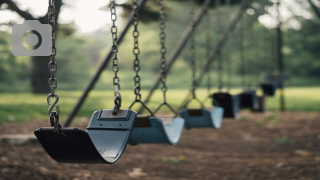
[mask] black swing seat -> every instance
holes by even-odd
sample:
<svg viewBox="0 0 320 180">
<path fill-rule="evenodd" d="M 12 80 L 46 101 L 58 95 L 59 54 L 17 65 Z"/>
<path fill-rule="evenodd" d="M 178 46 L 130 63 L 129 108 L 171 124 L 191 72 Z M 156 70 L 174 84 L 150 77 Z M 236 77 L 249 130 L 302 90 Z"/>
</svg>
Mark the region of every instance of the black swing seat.
<svg viewBox="0 0 320 180">
<path fill-rule="evenodd" d="M 265 96 L 258 96 L 258 107 L 256 109 L 252 109 L 253 112 L 265 112 L 266 110 L 265 100 Z"/>
<path fill-rule="evenodd" d="M 222 107 L 224 110 L 224 117 L 229 118 L 237 118 L 238 113 L 240 108 L 240 103 L 241 99 L 239 95 L 232 95 L 228 93 L 218 92 L 220 93 L 215 93 L 212 95 L 213 101 L 213 105 L 215 106 Z"/>
<path fill-rule="evenodd" d="M 258 108 L 259 107 L 258 96 L 256 95 L 256 91 L 254 90 L 246 90 L 240 94 L 239 95 L 241 99 L 240 102 L 240 109 L 244 109 L 249 108 L 252 110 L 254 110 Z"/>
<path fill-rule="evenodd" d="M 260 86 L 262 90 L 264 95 L 269 96 L 274 96 L 276 92 L 277 86 L 275 83 L 261 83 Z"/>
<path fill-rule="evenodd" d="M 176 145 L 179 141 L 181 137 L 182 132 L 184 125 L 184 119 L 176 117 L 166 116 L 156 116 L 138 115 L 132 132 L 128 142 L 131 145 L 136 145 L 142 143 L 166 143 L 172 145 Z"/>
<path fill-rule="evenodd" d="M 262 82 L 260 85 L 264 94 L 264 95 L 269 96 L 274 96 L 276 91 L 276 89 L 284 87 L 283 86 L 283 84 L 285 80 L 289 79 L 289 76 L 282 74 L 282 75 L 276 72 L 272 72 L 274 73 L 262 74 L 261 76 Z"/>
<path fill-rule="evenodd" d="M 224 109 L 221 107 L 213 107 L 215 108 L 195 109 L 181 109 L 179 113 L 182 118 L 185 119 L 185 127 L 186 129 L 197 128 L 214 127 L 212 128 L 218 129 L 221 127 L 223 118 Z"/>
<path fill-rule="evenodd" d="M 126 147 L 130 135 L 136 118 L 136 112 L 129 110 L 118 110 L 117 115 L 112 115 L 112 110 L 100 110 L 94 112 L 86 131 L 76 128 L 60 128 L 59 131 L 60 136 L 57 135 L 53 127 L 44 127 L 39 129 L 34 132 L 39 141 L 48 154 L 55 160 L 60 163 L 86 163 L 99 164 L 104 163 L 111 164 L 117 161 L 121 156 Z"/>
</svg>

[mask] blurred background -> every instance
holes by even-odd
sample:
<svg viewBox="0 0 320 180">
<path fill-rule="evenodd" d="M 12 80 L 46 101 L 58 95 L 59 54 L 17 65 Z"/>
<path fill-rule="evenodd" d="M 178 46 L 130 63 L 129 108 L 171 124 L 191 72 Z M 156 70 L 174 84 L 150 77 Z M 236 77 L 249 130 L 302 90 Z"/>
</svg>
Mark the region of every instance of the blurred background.
<svg viewBox="0 0 320 180">
<path fill-rule="evenodd" d="M 57 40 L 57 57 L 58 69 L 57 73 L 58 85 L 57 93 L 61 96 L 60 105 L 63 117 L 67 115 L 109 51 L 112 43 L 110 29 L 111 25 L 109 7 L 109 3 L 104 0 L 87 1 L 83 0 L 63 0 L 59 5 Z M 50 90 L 47 84 L 49 73 L 47 69 L 48 57 L 38 58 L 13 56 L 11 50 L 11 39 L 12 25 L 17 23 L 21 24 L 27 19 L 38 19 L 46 24 L 47 1 L 39 0 L 0 0 L 0 122 L 19 121 L 34 119 L 46 119 L 46 96 Z M 286 83 L 287 109 L 293 111 L 314 111 L 319 109 L 317 104 L 320 100 L 314 94 L 319 94 L 320 78 L 320 50 L 320 23 L 308 1 L 298 0 L 283 0 L 280 8 L 283 24 L 282 28 L 284 44 L 282 50 L 284 56 L 285 72 L 290 76 L 290 80 Z M 244 29 L 244 36 L 243 40 L 244 54 L 247 64 L 246 77 L 252 87 L 258 87 L 261 72 L 271 72 L 277 70 L 276 55 L 276 36 L 277 14 L 274 0 L 266 1 L 253 1 L 245 12 L 241 23 Z M 160 48 L 158 22 L 158 4 L 149 0 L 145 5 L 141 17 L 139 26 L 140 34 L 139 38 L 142 86 L 143 91 L 142 97 L 146 96 L 146 92 L 153 84 L 159 73 L 160 59 Z M 168 76 L 169 99 L 177 109 L 190 87 L 191 81 L 191 74 L 189 62 L 189 45 L 187 45 L 174 64 Z M 189 24 L 189 6 L 188 1 L 166 1 L 166 27 L 168 56 L 183 32 Z M 134 100 L 133 87 L 133 41 L 131 28 L 119 48 L 119 55 L 121 86 L 124 98 L 124 107 Z M 112 70 L 109 65 L 103 73 L 90 96 L 81 110 L 79 116 L 90 117 L 93 110 L 104 108 L 111 108 L 113 101 Z M 239 8 L 240 1 L 232 1 L 230 8 L 223 5 L 216 9 L 212 7 L 210 11 L 211 16 L 210 25 L 213 49 L 218 41 L 220 35 L 224 31 Z M 232 76 L 231 80 L 233 91 L 241 90 L 241 67 L 239 45 L 239 28 L 236 28 L 223 51 L 222 58 L 228 56 L 231 60 Z M 206 38 L 204 21 L 196 28 L 196 54 L 198 74 L 206 61 Z M 119 0 L 117 8 L 118 18 L 117 24 L 119 32 L 123 29 L 131 10 L 131 2 L 124 0 Z M 211 70 L 213 91 L 217 89 L 218 75 L 215 62 Z M 276 98 L 268 99 L 268 110 L 278 110 L 278 102 Z M 156 94 L 150 103 L 150 107 L 155 107 L 157 103 L 161 101 L 161 97 Z M 204 80 L 198 93 L 201 99 L 206 97 Z M 227 82 L 226 69 L 228 65 L 224 63 L 223 82 Z M 17 108 L 24 113 L 15 113 Z M 315 5 L 320 6 L 319 1 L 314 1 Z"/>
</svg>

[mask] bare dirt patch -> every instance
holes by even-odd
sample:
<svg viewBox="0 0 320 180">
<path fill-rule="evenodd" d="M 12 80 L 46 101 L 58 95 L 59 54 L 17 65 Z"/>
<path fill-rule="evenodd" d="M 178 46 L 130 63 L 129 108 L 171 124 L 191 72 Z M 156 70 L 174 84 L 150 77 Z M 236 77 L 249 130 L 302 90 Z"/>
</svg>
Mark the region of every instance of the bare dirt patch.
<svg viewBox="0 0 320 180">
<path fill-rule="evenodd" d="M 128 146 L 120 160 L 113 165 L 99 165 L 59 164 L 50 158 L 38 143 L 16 144 L 0 142 L 0 180 L 22 179 L 26 180 L 39 179 L 66 179 L 79 180 L 83 179 L 130 180 L 142 179 L 151 180 L 192 180 L 197 179 L 201 180 L 224 179 L 273 179 L 320 179 L 320 113 L 309 113 L 289 112 L 283 113 L 271 112 L 263 114 L 254 114 L 247 112 L 242 112 L 238 120 L 225 119 L 221 130 L 205 129 L 184 130 L 180 143 L 176 146 L 162 145 L 148 145 Z M 32 121 L 24 123 L 5 123 L 0 126 L 0 134 L 13 134 L 32 133 L 34 129 L 43 126 L 48 126 L 50 122 L 40 121 Z M 84 128 L 86 124 L 82 119 L 76 125 Z"/>
</svg>

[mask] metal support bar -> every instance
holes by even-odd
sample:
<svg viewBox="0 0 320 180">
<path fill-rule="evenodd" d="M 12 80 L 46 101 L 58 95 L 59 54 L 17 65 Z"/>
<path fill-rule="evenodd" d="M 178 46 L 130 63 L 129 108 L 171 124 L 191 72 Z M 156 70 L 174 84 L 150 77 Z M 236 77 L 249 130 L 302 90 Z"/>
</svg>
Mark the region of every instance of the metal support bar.
<svg viewBox="0 0 320 180">
<path fill-rule="evenodd" d="M 82 96 L 81 96 L 76 104 L 70 113 L 65 123 L 64 124 L 65 127 L 68 127 L 71 123 L 73 120 L 73 119 L 78 112 L 82 105 L 86 99 L 89 93 L 93 88 L 95 84 L 98 80 L 100 76 L 103 71 L 107 66 L 113 54 L 112 52 L 112 48 L 110 48 L 110 50 L 103 62 L 100 64 L 98 70 L 97 70 L 95 75 L 94 75 L 84 91 L 83 92 Z M 126 24 L 117 41 L 118 45 L 121 43 L 124 37 L 131 26 L 132 20 L 132 12 Z M 139 6 L 142 7 L 147 0 L 140 0 L 139 2 Z M 140 10 L 142 9 L 141 7 Z"/>
<path fill-rule="evenodd" d="M 217 59 L 217 58 L 220 54 L 221 50 L 227 42 L 231 34 L 237 25 L 237 23 L 241 20 L 243 11 L 246 9 L 250 0 L 243 0 L 240 8 L 238 12 L 232 21 L 223 35 L 220 39 L 213 52 L 206 64 L 204 65 L 198 78 L 197 81 L 196 87 L 198 87 L 201 83 L 203 78 L 205 74 L 209 69 L 208 68 L 211 63 L 213 63 L 213 61 Z M 188 94 L 180 107 L 180 109 L 183 105 L 188 99 L 191 94 L 189 91 L 189 94 Z"/>
<path fill-rule="evenodd" d="M 277 6 L 278 24 L 276 29 L 277 35 L 277 54 L 278 68 L 280 76 L 281 77 L 283 76 L 284 72 L 284 68 L 283 55 L 282 51 L 283 43 L 281 27 L 282 24 L 280 10 L 280 1 L 282 0 L 277 0 Z M 281 84 L 283 84 L 280 90 L 280 109 L 281 111 L 285 111 L 285 102 L 284 87 L 284 83 Z"/>
<path fill-rule="evenodd" d="M 320 19 L 320 11 L 318 7 L 311 1 L 313 0 L 308 0 L 312 8 L 319 19 Z"/>
<path fill-rule="evenodd" d="M 166 66 L 166 71 L 168 74 L 173 64 L 177 58 L 180 54 L 182 50 L 186 44 L 189 38 L 192 31 L 193 31 L 193 26 L 192 28 L 191 23 L 184 32 L 180 39 L 173 50 L 168 59 L 168 62 Z M 194 18 L 194 27 L 195 29 L 205 14 L 206 10 L 211 2 L 213 0 L 206 0 L 202 5 L 200 9 L 197 12 Z M 161 79 L 161 74 L 159 74 L 155 83 L 150 89 L 148 95 L 144 101 L 146 103 L 148 103 L 154 92 L 157 89 Z M 143 107 L 140 107 L 139 111 L 138 109 L 138 114 L 141 114 L 143 109 Z"/>
</svg>

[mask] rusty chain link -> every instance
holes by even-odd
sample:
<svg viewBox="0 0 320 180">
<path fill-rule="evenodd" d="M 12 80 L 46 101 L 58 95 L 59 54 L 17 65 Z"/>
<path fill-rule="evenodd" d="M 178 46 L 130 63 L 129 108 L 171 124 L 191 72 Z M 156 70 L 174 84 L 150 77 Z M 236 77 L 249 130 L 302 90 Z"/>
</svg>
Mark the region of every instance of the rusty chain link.
<svg viewBox="0 0 320 180">
<path fill-rule="evenodd" d="M 194 0 L 190 0 L 190 4 L 191 8 L 190 9 L 190 22 L 192 27 L 192 31 L 190 35 L 190 58 L 191 68 L 190 66 L 192 73 L 191 71 L 192 85 L 192 94 L 193 98 L 196 98 L 195 91 L 197 85 L 196 78 L 196 64 L 195 60 L 196 56 L 196 50 L 195 45 L 196 47 L 195 40 L 195 23 L 193 17 L 194 19 L 195 9 L 195 4 Z"/>
<path fill-rule="evenodd" d="M 140 92 L 141 88 L 140 84 L 141 78 L 139 75 L 140 67 L 139 53 L 140 55 L 139 42 L 138 40 L 139 36 L 138 26 L 139 22 L 138 19 L 139 13 L 138 15 L 139 7 L 137 0 L 132 0 L 133 15 L 131 16 L 133 17 L 132 24 L 134 26 L 133 35 L 134 43 L 133 54 L 135 55 L 134 64 L 134 70 L 136 73 L 136 75 L 134 77 L 134 83 L 135 89 L 134 87 L 134 92 L 136 96 L 136 101 L 140 101 L 141 99 L 141 94 Z"/>
<path fill-rule="evenodd" d="M 118 46 L 117 42 L 118 38 L 117 34 L 118 30 L 116 24 L 117 17 L 115 3 L 116 0 L 110 0 L 110 8 L 112 25 L 111 28 L 112 40 L 113 64 L 112 69 L 114 73 L 113 83 L 114 87 L 114 97 L 115 95 L 114 101 L 115 107 L 114 105 L 113 114 L 116 115 L 117 113 L 117 108 L 118 110 L 121 106 L 122 98 L 121 100 L 120 87 L 120 79 L 118 76 L 119 69 L 118 58 Z"/>
<path fill-rule="evenodd" d="M 166 54 L 167 50 L 165 46 L 166 39 L 166 35 L 165 30 L 166 26 L 165 23 L 164 4 L 163 0 L 159 0 L 159 21 L 160 35 L 159 33 L 160 38 L 161 48 L 160 47 L 161 59 L 160 67 L 161 69 L 161 81 L 162 85 L 161 89 L 163 93 L 164 101 L 165 103 L 166 101 L 166 93 L 167 89 L 166 82 Z"/>
<path fill-rule="evenodd" d="M 53 126 L 55 135 L 59 137 L 63 137 L 64 135 L 65 134 L 59 132 L 61 126 L 59 123 L 59 116 L 60 110 L 58 105 L 57 104 L 59 100 L 59 96 L 54 92 L 57 88 L 57 79 L 55 78 L 55 74 L 57 71 L 57 64 L 55 60 L 55 57 L 57 52 L 55 43 L 56 31 L 56 22 L 55 7 L 54 0 L 49 0 L 48 15 L 48 23 L 51 25 L 52 29 L 51 37 L 52 43 L 52 51 L 50 56 L 50 60 L 48 64 L 48 68 L 50 73 L 50 77 L 48 81 L 48 84 L 50 88 L 51 92 L 48 94 L 47 99 L 47 104 L 49 105 L 48 112 L 50 119 L 51 126 Z M 53 98 L 54 102 L 51 101 L 51 98 Z M 56 107 L 55 111 L 52 110 Z"/>
<path fill-rule="evenodd" d="M 211 26 L 210 13 L 209 8 L 207 8 L 206 11 L 204 27 L 205 27 L 206 41 L 206 58 L 208 63 L 210 61 L 211 43 L 211 37 L 210 35 L 211 31 L 210 24 Z M 211 96 L 211 92 L 210 92 L 212 87 L 211 84 L 211 63 L 209 63 L 207 67 L 206 73 L 207 77 L 207 90 L 208 96 Z"/>
</svg>

